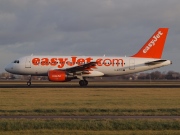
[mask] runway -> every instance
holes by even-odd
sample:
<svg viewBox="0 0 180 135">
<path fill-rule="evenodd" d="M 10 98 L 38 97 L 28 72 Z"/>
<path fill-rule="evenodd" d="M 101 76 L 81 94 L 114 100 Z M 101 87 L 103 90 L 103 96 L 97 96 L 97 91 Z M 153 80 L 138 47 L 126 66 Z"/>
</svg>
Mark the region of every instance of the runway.
<svg viewBox="0 0 180 135">
<path fill-rule="evenodd" d="M 77 119 L 84 120 L 82 119 L 86 120 L 89 119 L 87 120 L 92 119 L 180 119 L 180 116 L 0 116 L 0 119 L 68 119 L 66 120 L 71 119 Z"/>
<path fill-rule="evenodd" d="M 0 88 L 180 88 L 180 83 L 175 81 L 171 82 L 167 81 L 157 82 L 119 82 L 89 82 L 88 86 L 82 87 L 80 87 L 78 82 L 63 82 L 57 83 L 45 81 L 38 81 L 32 82 L 32 84 L 31 86 L 27 86 L 25 81 L 1 81 L 0 84 Z"/>
</svg>

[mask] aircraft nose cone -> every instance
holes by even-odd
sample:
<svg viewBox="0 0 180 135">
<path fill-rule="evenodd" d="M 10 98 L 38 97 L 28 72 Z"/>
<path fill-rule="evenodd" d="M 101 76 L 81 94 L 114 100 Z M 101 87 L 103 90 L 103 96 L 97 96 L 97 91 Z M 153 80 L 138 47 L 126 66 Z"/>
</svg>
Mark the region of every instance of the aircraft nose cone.
<svg viewBox="0 0 180 135">
<path fill-rule="evenodd" d="M 8 73 L 9 70 L 8 65 L 7 67 L 6 65 L 5 69 Z"/>
<path fill-rule="evenodd" d="M 12 66 L 11 65 L 7 65 L 5 68 L 5 69 L 7 72 L 11 72 L 12 68 Z"/>
</svg>

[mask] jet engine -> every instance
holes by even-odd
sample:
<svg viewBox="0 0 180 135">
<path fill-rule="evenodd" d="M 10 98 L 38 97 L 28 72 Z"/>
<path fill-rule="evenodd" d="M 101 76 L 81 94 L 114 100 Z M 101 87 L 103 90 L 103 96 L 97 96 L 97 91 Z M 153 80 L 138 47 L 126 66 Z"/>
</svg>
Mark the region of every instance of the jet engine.
<svg viewBox="0 0 180 135">
<path fill-rule="evenodd" d="M 49 81 L 57 82 L 61 82 L 72 81 L 70 80 L 74 78 L 74 77 L 69 75 L 64 71 L 56 70 L 50 70 L 48 73 L 48 77 Z"/>
</svg>

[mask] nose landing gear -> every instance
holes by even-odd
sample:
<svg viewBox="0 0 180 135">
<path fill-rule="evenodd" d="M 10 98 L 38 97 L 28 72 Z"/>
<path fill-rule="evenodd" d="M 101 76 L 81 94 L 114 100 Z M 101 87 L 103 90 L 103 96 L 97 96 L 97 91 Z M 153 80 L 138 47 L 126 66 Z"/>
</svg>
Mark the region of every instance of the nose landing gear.
<svg viewBox="0 0 180 135">
<path fill-rule="evenodd" d="M 31 77 L 33 76 L 30 76 L 29 80 L 27 82 L 27 86 L 31 86 Z"/>
</svg>

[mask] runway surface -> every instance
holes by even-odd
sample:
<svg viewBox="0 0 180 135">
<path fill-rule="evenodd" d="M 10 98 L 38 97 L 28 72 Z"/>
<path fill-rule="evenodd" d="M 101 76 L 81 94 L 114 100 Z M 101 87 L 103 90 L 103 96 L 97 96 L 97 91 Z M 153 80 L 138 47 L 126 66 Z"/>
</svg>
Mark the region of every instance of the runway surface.
<svg viewBox="0 0 180 135">
<path fill-rule="evenodd" d="M 0 116 L 0 119 L 180 119 L 180 116 Z"/>
<path fill-rule="evenodd" d="M 176 81 L 174 82 L 170 82 L 166 81 L 164 82 L 89 82 L 88 86 L 86 86 L 86 88 L 180 88 L 180 82 Z M 7 82 L 9 81 L 2 81 L 4 82 L 0 82 L 0 88 L 84 88 L 84 87 L 80 87 L 78 82 L 63 82 L 57 83 L 53 82 L 41 81 L 37 82 L 32 82 L 32 84 L 31 86 L 27 86 L 25 81 L 13 81 Z"/>
</svg>

